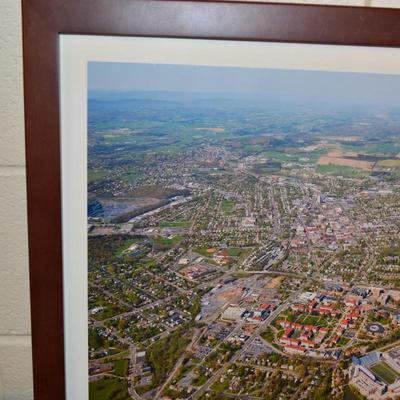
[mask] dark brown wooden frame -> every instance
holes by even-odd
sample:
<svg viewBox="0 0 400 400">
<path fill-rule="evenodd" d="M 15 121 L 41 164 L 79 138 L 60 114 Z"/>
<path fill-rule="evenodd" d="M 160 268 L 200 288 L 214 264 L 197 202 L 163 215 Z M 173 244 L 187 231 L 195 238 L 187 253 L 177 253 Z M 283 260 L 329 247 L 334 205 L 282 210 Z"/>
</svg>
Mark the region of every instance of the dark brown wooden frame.
<svg viewBox="0 0 400 400">
<path fill-rule="evenodd" d="M 380 46 L 400 47 L 400 10 L 352 7 L 319 6 L 230 2 L 131 0 L 23 0 L 23 28 L 26 146 L 31 306 L 33 354 L 34 388 L 35 400 L 65 400 L 63 317 L 60 155 L 59 77 L 58 52 L 58 34 L 113 35 L 215 39 L 236 40 Z"/>
</svg>

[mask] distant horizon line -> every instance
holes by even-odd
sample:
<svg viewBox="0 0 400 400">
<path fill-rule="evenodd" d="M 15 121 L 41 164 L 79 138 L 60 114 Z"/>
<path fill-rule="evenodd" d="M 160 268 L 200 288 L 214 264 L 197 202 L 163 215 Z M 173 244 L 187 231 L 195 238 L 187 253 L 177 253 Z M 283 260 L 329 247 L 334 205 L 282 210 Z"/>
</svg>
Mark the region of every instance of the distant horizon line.
<svg viewBox="0 0 400 400">
<path fill-rule="evenodd" d="M 311 93 L 299 93 L 265 92 L 222 91 L 191 91 L 185 90 L 125 89 L 87 89 L 88 96 L 86 100 L 91 101 L 107 102 L 136 100 L 173 101 L 179 102 L 188 97 L 192 96 L 192 100 L 237 100 L 260 101 L 260 100 L 281 102 L 283 101 L 297 103 L 302 101 L 306 103 L 317 103 L 321 105 L 333 104 L 345 106 L 371 106 L 398 107 L 398 102 L 391 99 L 383 104 L 380 98 L 356 98 L 343 95 L 331 95 L 317 96 Z M 177 98 L 173 98 L 174 94 Z"/>
<path fill-rule="evenodd" d="M 88 94 L 96 94 L 105 93 L 120 94 L 151 93 L 158 94 L 156 93 L 175 94 L 184 94 L 205 95 L 209 94 L 216 95 L 225 95 L 248 96 L 266 96 L 297 97 L 315 97 L 315 95 L 306 94 L 302 94 L 280 93 L 271 91 L 271 92 L 230 91 L 203 91 L 181 90 L 155 90 L 151 89 L 147 90 L 143 89 L 129 89 L 125 90 L 115 89 L 88 89 Z M 329 99 L 329 96 L 324 97 Z"/>
</svg>

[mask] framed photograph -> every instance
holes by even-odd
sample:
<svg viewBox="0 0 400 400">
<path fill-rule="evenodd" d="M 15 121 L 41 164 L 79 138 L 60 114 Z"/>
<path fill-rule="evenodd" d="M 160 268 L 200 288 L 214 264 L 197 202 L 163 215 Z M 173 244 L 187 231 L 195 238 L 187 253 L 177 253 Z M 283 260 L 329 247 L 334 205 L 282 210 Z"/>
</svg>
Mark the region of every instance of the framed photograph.
<svg viewBox="0 0 400 400">
<path fill-rule="evenodd" d="M 222 399 L 400 399 L 400 10 L 307 5 L 190 1 L 25 0 L 23 6 L 26 140 L 30 269 L 35 400 Z"/>
</svg>

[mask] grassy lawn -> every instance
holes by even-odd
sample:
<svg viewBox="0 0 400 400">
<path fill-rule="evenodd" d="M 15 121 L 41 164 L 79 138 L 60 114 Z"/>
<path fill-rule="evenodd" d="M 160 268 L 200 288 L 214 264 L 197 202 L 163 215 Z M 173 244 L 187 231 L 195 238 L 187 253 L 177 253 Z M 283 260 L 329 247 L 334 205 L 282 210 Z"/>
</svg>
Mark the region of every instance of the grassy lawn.
<svg viewBox="0 0 400 400">
<path fill-rule="evenodd" d="M 199 375 L 195 378 L 192 380 L 191 384 L 194 386 L 198 387 L 203 385 L 209 378 L 205 374 L 199 373 Z"/>
<path fill-rule="evenodd" d="M 300 337 L 301 333 L 301 331 L 297 329 L 296 328 L 294 332 L 291 336 L 291 338 L 298 339 Z"/>
<path fill-rule="evenodd" d="M 227 214 L 231 214 L 233 211 L 235 206 L 235 202 L 226 200 L 223 200 L 221 204 L 221 211 Z"/>
<path fill-rule="evenodd" d="M 300 318 L 299 317 L 298 322 L 300 322 L 305 325 L 317 325 L 318 322 L 320 318 L 319 316 L 308 315 L 306 316 L 300 320 Z"/>
<path fill-rule="evenodd" d="M 89 385 L 89 400 L 129 400 L 130 396 L 129 394 L 126 380 L 122 379 L 109 378 L 105 378 L 98 381 L 90 382 Z"/>
<path fill-rule="evenodd" d="M 362 400 L 366 398 L 357 392 L 357 390 L 348 386 L 346 386 L 344 390 L 344 400 Z"/>
<path fill-rule="evenodd" d="M 232 257 L 236 257 L 240 256 L 241 252 L 242 254 L 242 249 L 238 248 L 228 248 L 227 251 L 229 256 Z"/>
<path fill-rule="evenodd" d="M 350 340 L 349 338 L 341 337 L 341 338 L 338 343 L 339 346 L 345 346 Z"/>
<path fill-rule="evenodd" d="M 320 327 L 330 327 L 338 322 L 337 321 L 336 317 L 332 317 L 313 315 L 306 313 L 297 314 L 293 312 L 289 309 L 288 309 L 283 312 L 273 321 L 273 325 L 279 329 L 282 328 L 276 324 L 276 321 L 281 320 L 285 320 L 298 323 L 305 325 L 314 325 Z"/>
<path fill-rule="evenodd" d="M 126 351 L 122 351 L 118 353 L 102 358 L 103 361 L 106 362 L 110 362 L 115 361 L 121 359 L 121 357 L 129 357 L 130 355 L 130 351 L 128 350 Z"/>
<path fill-rule="evenodd" d="M 181 235 L 176 235 L 171 238 L 166 238 L 159 236 L 152 238 L 153 243 L 156 248 L 159 249 L 168 249 L 175 246 L 183 240 L 183 236 Z"/>
<path fill-rule="evenodd" d="M 307 314 L 301 314 L 297 317 L 296 322 L 301 323 L 305 325 L 315 325 L 321 327 L 327 327 L 331 326 L 337 322 L 337 319 L 334 317 L 322 316 Z"/>
<path fill-rule="evenodd" d="M 212 251 L 208 252 L 208 248 L 204 247 L 199 247 L 194 249 L 194 251 L 200 255 L 211 258 L 215 252 L 216 251 Z M 216 250 L 215 248 L 214 250 Z"/>
<path fill-rule="evenodd" d="M 387 364 L 383 362 L 379 362 L 372 367 L 370 367 L 370 370 L 380 378 L 388 384 L 392 384 L 396 379 L 396 378 L 400 376 Z"/>
<path fill-rule="evenodd" d="M 121 376 L 123 377 L 128 375 L 129 362 L 130 361 L 126 359 L 123 359 L 115 361 L 114 366 L 114 371 L 116 375 Z"/>
<path fill-rule="evenodd" d="M 220 382 L 218 379 L 210 388 L 218 393 L 221 393 L 228 390 L 229 388 L 230 381 L 227 378 L 224 382 Z"/>
<path fill-rule="evenodd" d="M 274 341 L 274 334 L 271 328 L 269 326 L 265 331 L 261 333 L 261 337 L 268 342 L 271 343 Z"/>
<path fill-rule="evenodd" d="M 115 316 L 126 310 L 125 308 L 120 307 L 117 305 L 110 303 L 105 300 L 103 301 L 98 301 L 90 305 L 90 308 L 93 308 L 97 306 L 102 307 L 103 307 L 103 309 L 97 313 L 91 316 L 97 320 L 101 320 Z"/>
<path fill-rule="evenodd" d="M 321 327 L 331 327 L 337 324 L 338 318 L 336 317 L 325 316 L 321 316 L 319 322 L 318 320 L 318 325 Z"/>
<path fill-rule="evenodd" d="M 134 239 L 126 239 L 117 250 L 116 253 L 117 256 L 121 256 L 128 248 L 136 242 L 138 241 Z"/>
</svg>

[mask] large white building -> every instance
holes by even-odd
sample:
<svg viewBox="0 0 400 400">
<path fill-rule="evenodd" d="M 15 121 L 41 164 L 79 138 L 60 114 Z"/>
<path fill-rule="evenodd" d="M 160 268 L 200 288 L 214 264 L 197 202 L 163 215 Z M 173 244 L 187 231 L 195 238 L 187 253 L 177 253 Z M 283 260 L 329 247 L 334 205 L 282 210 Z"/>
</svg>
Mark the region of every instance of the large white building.
<svg viewBox="0 0 400 400">
<path fill-rule="evenodd" d="M 222 315 L 222 319 L 226 320 L 230 320 L 237 321 L 241 318 L 243 314 L 246 310 L 245 308 L 236 306 L 229 306 L 223 311 Z"/>
<path fill-rule="evenodd" d="M 374 375 L 374 374 L 364 367 L 362 366 L 353 366 L 351 373 L 351 379 L 350 383 L 363 395 L 370 399 L 379 399 L 387 390 L 387 385 L 379 381 Z"/>
<path fill-rule="evenodd" d="M 303 292 L 299 297 L 299 302 L 304 303 L 310 302 L 311 301 L 315 299 L 317 295 L 315 294 L 317 293 L 307 292 Z"/>
</svg>

